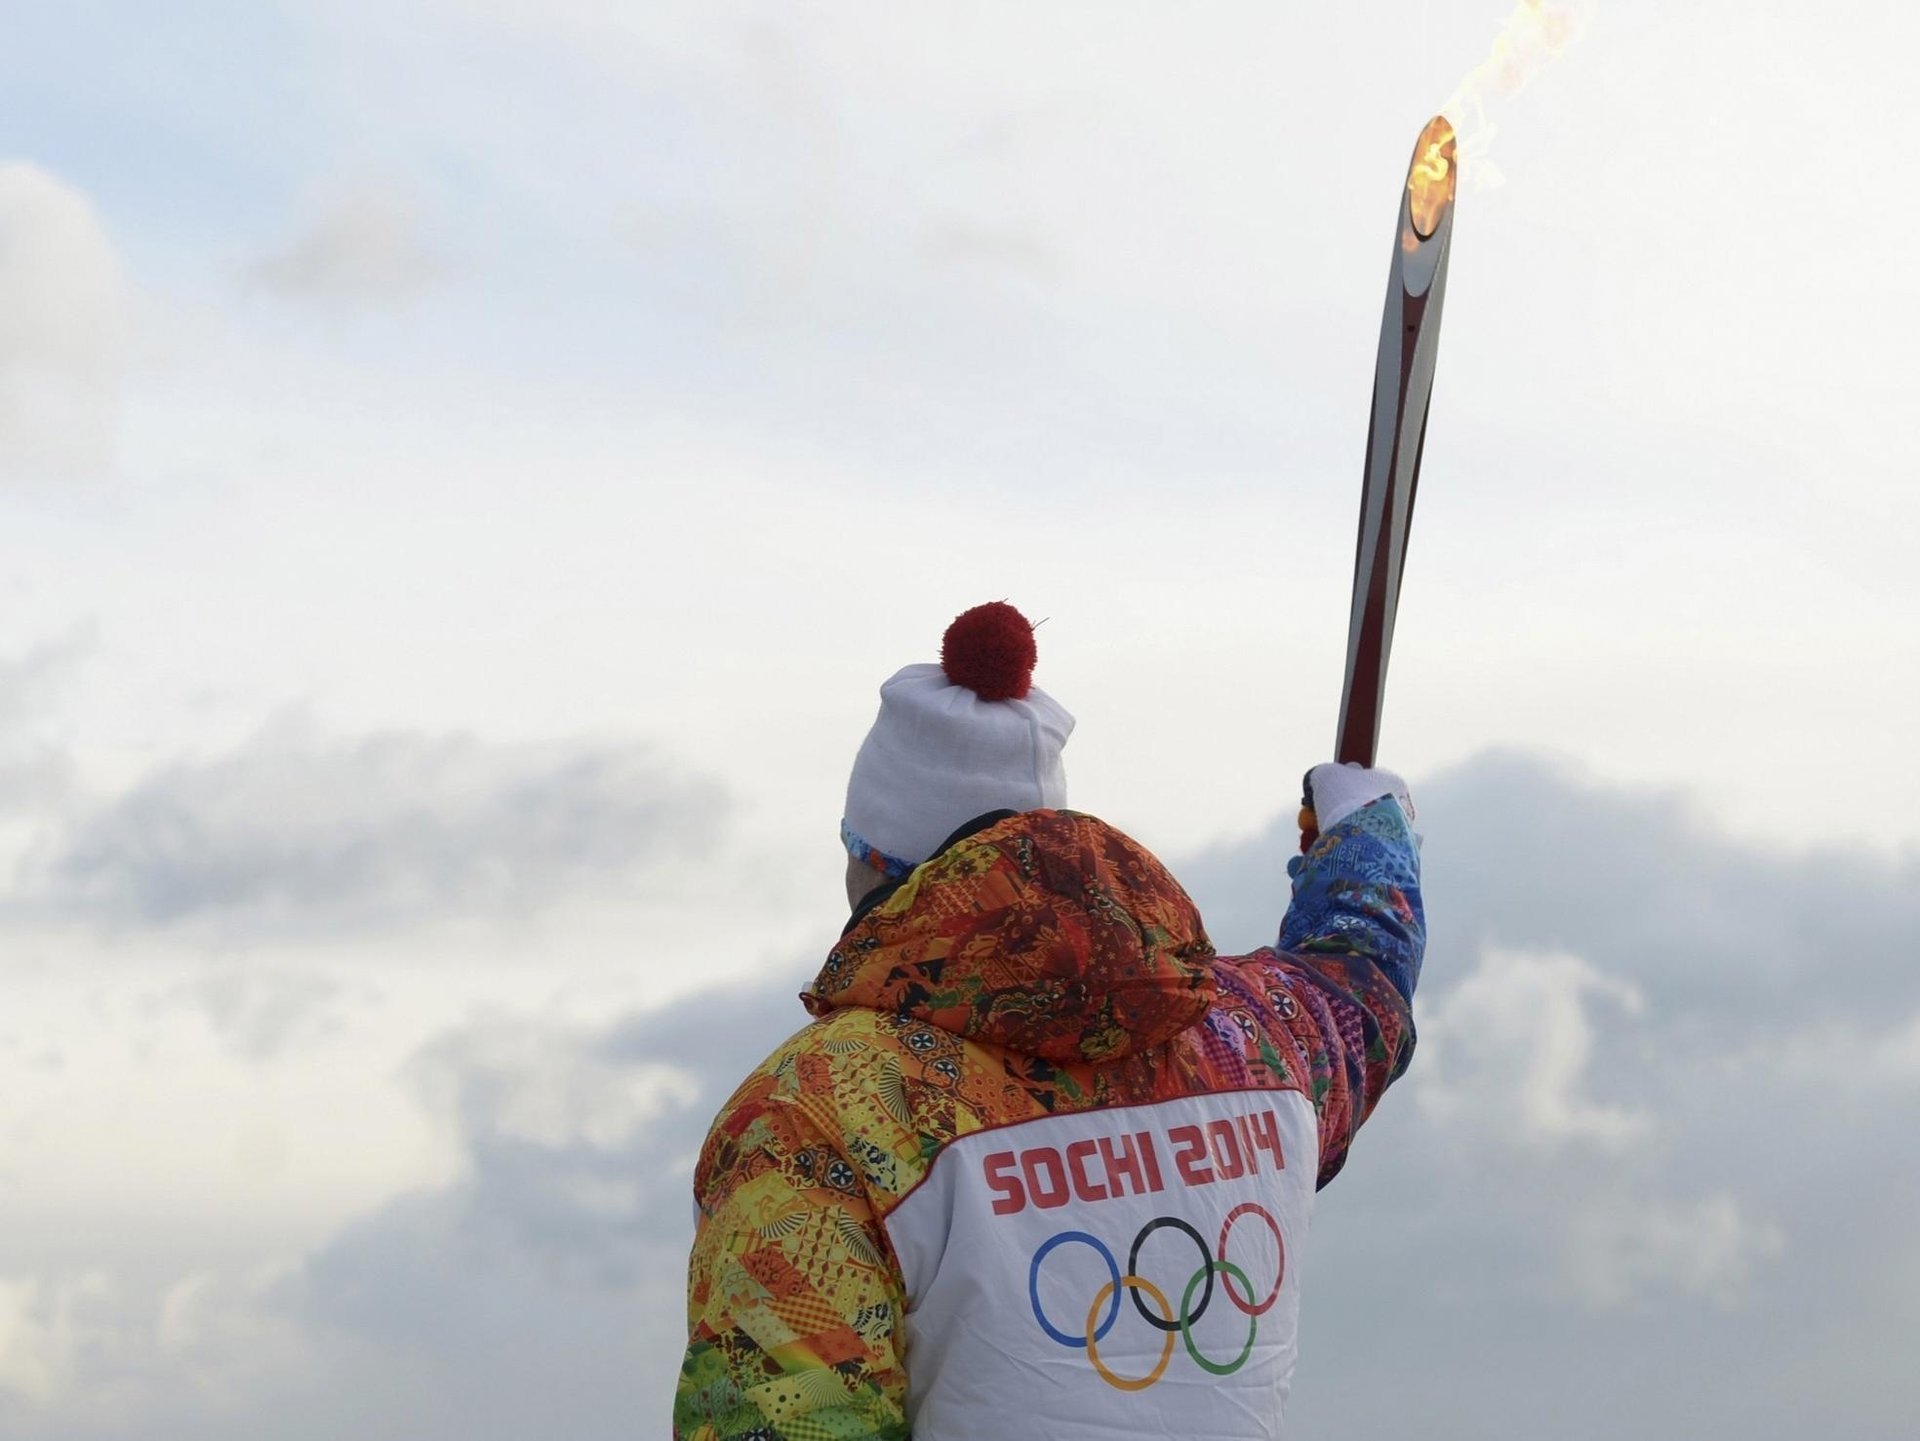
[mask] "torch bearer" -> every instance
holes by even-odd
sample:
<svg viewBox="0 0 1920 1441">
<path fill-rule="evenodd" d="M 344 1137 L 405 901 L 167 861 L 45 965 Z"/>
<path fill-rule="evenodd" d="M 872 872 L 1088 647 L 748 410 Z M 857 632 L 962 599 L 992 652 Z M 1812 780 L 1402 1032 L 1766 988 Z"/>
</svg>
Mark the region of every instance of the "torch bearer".
<svg viewBox="0 0 1920 1441">
<path fill-rule="evenodd" d="M 1434 117 L 1419 136 L 1401 203 L 1377 357 L 1356 552 L 1344 686 L 1335 749 L 1336 761 L 1374 765 L 1390 650 L 1435 370 L 1456 195 L 1455 133 L 1443 115 Z"/>
</svg>

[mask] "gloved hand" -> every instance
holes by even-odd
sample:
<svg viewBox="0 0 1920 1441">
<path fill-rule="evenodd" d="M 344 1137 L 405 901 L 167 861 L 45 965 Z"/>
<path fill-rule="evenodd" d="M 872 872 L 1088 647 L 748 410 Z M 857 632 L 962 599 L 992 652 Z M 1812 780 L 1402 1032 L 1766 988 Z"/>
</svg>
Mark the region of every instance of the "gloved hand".
<svg viewBox="0 0 1920 1441">
<path fill-rule="evenodd" d="M 1367 768 L 1351 762 L 1344 764 L 1327 763 L 1309 770 L 1303 782 L 1304 799 L 1300 819 L 1303 852 L 1311 846 L 1320 832 L 1337 824 L 1367 804 L 1389 794 L 1397 799 L 1410 822 L 1416 814 L 1406 782 L 1398 774 L 1384 768 Z"/>
</svg>

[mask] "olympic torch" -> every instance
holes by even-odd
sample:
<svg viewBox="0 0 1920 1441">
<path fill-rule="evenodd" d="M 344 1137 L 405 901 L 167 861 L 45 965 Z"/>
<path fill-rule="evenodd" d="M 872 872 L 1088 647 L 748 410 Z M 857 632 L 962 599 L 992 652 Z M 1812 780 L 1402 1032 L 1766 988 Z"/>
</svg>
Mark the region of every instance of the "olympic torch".
<svg viewBox="0 0 1920 1441">
<path fill-rule="evenodd" d="M 1424 129 L 1417 143 L 1401 202 L 1377 356 L 1356 552 L 1345 675 L 1334 759 L 1371 766 L 1375 761 L 1389 658 L 1435 370 L 1456 196 L 1455 133 L 1444 116 L 1435 116 Z"/>
<path fill-rule="evenodd" d="M 1400 206 L 1376 363 L 1355 560 L 1344 683 L 1334 753 L 1336 761 L 1374 765 L 1383 707 L 1386 677 L 1436 363 L 1457 185 L 1455 132 L 1443 115 L 1430 120 L 1417 142 Z M 1317 839 L 1318 829 L 1309 786 L 1300 818 L 1303 851 Z"/>
</svg>

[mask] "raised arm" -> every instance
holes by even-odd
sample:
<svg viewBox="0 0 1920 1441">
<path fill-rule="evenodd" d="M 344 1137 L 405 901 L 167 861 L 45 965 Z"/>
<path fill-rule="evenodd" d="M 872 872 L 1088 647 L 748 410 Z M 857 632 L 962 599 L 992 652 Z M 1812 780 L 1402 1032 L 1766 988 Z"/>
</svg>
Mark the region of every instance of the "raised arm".
<svg viewBox="0 0 1920 1441">
<path fill-rule="evenodd" d="M 1314 1068 L 1325 1079 L 1315 1098 L 1321 1130 L 1321 1186 L 1343 1166 L 1352 1137 L 1391 1082 L 1405 1072 L 1416 1042 L 1410 1007 L 1425 944 L 1418 847 L 1408 816 L 1405 785 L 1389 771 L 1327 766 L 1312 772 L 1311 784 L 1321 825 L 1309 849 L 1289 863 L 1293 896 L 1279 935 L 1280 962 L 1306 1006 L 1305 1021 L 1318 1048 Z"/>
</svg>

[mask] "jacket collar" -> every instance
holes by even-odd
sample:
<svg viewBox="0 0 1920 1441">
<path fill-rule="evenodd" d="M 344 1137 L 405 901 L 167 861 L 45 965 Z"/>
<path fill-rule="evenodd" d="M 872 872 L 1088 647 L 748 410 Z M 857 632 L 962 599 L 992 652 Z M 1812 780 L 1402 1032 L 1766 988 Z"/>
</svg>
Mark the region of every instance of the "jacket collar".
<svg viewBox="0 0 1920 1441">
<path fill-rule="evenodd" d="M 983 814 L 965 823 L 946 838 L 937 849 L 933 860 L 959 842 L 1019 813 L 1009 809 L 997 809 Z M 842 932 L 843 937 L 871 911 L 889 898 L 910 877 L 903 877 L 888 882 L 868 892 L 854 905 L 851 915 Z"/>
<path fill-rule="evenodd" d="M 856 912 L 803 1001 L 816 1017 L 853 1005 L 920 1020 L 962 1036 L 1057 1061 L 1107 1061 L 1163 1042 L 1199 1019 L 1213 1001 L 1212 949 L 1192 901 L 1152 855 L 1117 830 L 1090 816 L 1065 811 L 993 812 L 962 828 L 939 853 L 899 883 L 876 891 Z"/>
</svg>

